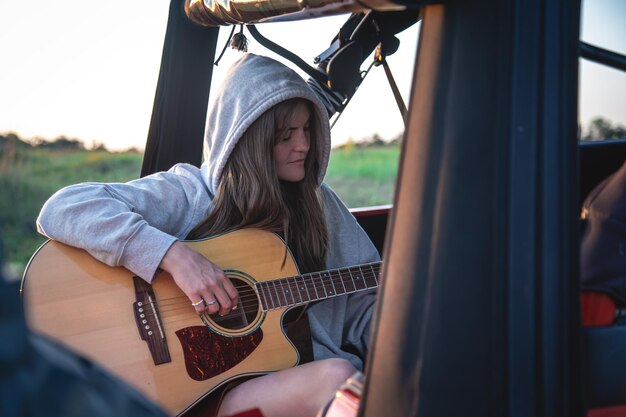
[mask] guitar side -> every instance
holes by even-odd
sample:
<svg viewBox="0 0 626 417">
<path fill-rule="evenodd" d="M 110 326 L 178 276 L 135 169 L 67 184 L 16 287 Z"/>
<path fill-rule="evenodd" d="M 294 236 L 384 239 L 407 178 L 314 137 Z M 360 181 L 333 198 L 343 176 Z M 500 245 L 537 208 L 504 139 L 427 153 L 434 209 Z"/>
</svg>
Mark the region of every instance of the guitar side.
<svg viewBox="0 0 626 417">
<path fill-rule="evenodd" d="M 182 291 L 176 286 L 170 275 L 162 271 L 153 282 L 152 289 L 158 306 L 160 327 L 154 326 L 150 330 L 157 334 L 162 330 L 171 361 L 156 365 L 146 342 L 140 336 L 141 319 L 136 320 L 133 305 L 136 301 L 136 291 L 132 273 L 121 267 L 114 268 L 97 261 L 86 252 L 54 241 L 49 241 L 43 245 L 33 257 L 25 273 L 22 287 L 27 321 L 32 329 L 56 339 L 86 357 L 97 362 L 159 404 L 171 415 L 179 414 L 217 387 L 230 380 L 244 375 L 261 374 L 295 366 L 298 361 L 298 353 L 284 334 L 281 321 L 286 309 L 279 309 L 262 312 L 255 335 L 262 334 L 262 340 L 257 337 L 249 355 L 229 369 L 212 376 L 202 369 L 197 369 L 202 362 L 190 360 L 199 350 L 190 348 L 181 337 L 181 332 L 208 331 Z M 271 233 L 253 229 L 243 229 L 208 239 L 186 243 L 225 270 L 237 271 L 259 282 L 298 274 L 297 268 L 290 254 L 284 264 L 285 246 L 281 239 Z M 229 355 L 229 343 L 218 350 L 225 356 Z"/>
</svg>

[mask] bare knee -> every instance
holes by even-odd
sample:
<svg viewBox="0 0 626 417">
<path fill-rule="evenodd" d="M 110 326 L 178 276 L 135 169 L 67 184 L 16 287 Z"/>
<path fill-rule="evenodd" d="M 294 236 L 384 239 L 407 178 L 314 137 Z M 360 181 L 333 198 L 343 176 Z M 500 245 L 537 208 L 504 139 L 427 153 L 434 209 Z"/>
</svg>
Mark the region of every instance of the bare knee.
<svg viewBox="0 0 626 417">
<path fill-rule="evenodd" d="M 347 360 L 336 358 L 328 359 L 315 362 L 318 366 L 317 371 L 319 375 L 318 381 L 323 381 L 327 386 L 330 389 L 334 392 L 351 376 L 358 370 Z"/>
<path fill-rule="evenodd" d="M 317 377 L 318 389 L 316 389 L 317 396 L 315 400 L 316 411 L 321 410 L 330 403 L 339 389 L 357 370 L 349 361 L 341 359 L 329 359 L 318 362 L 319 365 Z"/>
<path fill-rule="evenodd" d="M 243 383 L 227 393 L 219 410 L 219 415 L 230 415 L 248 409 L 257 407 L 267 416 L 284 416 L 288 417 L 301 416 L 315 416 L 319 410 L 331 400 L 338 389 L 356 370 L 350 362 L 342 359 L 327 359 L 313 362 L 250 380 Z"/>
</svg>

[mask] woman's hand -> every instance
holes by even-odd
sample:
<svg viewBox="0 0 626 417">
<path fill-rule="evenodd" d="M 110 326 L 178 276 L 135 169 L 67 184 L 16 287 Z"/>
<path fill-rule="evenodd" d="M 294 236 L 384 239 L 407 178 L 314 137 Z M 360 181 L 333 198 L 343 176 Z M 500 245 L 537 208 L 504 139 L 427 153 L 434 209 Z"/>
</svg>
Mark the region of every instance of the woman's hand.
<svg viewBox="0 0 626 417">
<path fill-rule="evenodd" d="M 206 258 L 183 243 L 177 240 L 169 249 L 160 263 L 159 267 L 171 274 L 178 287 L 185 293 L 196 310 L 199 314 L 207 312 L 213 314 L 218 312 L 222 316 L 237 307 L 238 293 L 221 268 L 211 262 Z"/>
</svg>

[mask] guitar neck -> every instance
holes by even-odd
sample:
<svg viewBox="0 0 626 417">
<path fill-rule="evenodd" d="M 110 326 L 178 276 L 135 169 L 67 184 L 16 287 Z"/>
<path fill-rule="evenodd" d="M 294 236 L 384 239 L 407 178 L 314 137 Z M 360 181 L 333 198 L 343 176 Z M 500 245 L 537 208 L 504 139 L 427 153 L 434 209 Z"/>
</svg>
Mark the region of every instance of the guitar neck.
<svg viewBox="0 0 626 417">
<path fill-rule="evenodd" d="M 380 270 L 382 261 L 360 265 L 300 275 L 256 283 L 263 310 L 267 311 L 274 309 L 299 305 L 314 301 L 325 299 L 378 287 Z"/>
</svg>

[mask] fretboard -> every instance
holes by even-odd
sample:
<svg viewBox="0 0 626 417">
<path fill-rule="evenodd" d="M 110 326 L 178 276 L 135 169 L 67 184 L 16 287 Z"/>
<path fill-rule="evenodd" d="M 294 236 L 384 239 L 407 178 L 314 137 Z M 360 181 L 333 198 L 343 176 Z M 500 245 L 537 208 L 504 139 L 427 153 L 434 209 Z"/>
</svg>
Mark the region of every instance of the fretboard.
<svg viewBox="0 0 626 417">
<path fill-rule="evenodd" d="M 300 275 L 256 283 L 257 290 L 261 301 L 263 310 L 267 311 L 275 309 L 303 304 L 314 301 L 325 299 L 378 287 L 380 268 L 383 262 L 375 262 L 366 264 Z"/>
</svg>

